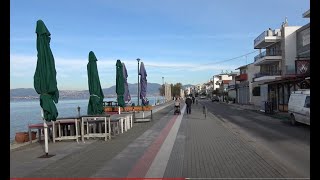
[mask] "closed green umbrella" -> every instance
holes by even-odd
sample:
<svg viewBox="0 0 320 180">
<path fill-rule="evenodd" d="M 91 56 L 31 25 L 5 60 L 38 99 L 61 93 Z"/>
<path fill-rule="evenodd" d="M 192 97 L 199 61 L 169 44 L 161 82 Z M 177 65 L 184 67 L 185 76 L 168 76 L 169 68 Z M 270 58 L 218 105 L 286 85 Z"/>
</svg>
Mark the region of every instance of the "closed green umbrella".
<svg viewBox="0 0 320 180">
<path fill-rule="evenodd" d="M 43 112 L 44 126 L 47 127 L 45 121 L 55 121 L 58 115 L 58 112 L 55 103 L 58 103 L 59 94 L 57 86 L 56 75 L 55 63 L 54 58 L 52 52 L 50 48 L 50 33 L 42 20 L 38 20 L 36 28 L 37 38 L 37 63 L 36 70 L 34 76 L 34 87 L 37 93 L 40 94 L 40 105 L 42 108 Z M 45 129 L 46 149 L 47 154 L 47 141 L 46 128 Z"/>
<path fill-rule="evenodd" d="M 125 106 L 124 95 L 125 90 L 124 83 L 123 68 L 122 64 L 120 60 L 117 60 L 116 67 L 116 85 L 117 101 L 119 106 L 123 107 Z"/>
<path fill-rule="evenodd" d="M 101 86 L 98 71 L 96 62 L 97 60 L 96 56 L 95 55 L 91 50 L 89 53 L 89 61 L 87 65 L 88 80 L 89 90 L 90 96 L 88 105 L 87 114 L 90 115 L 102 114 L 104 112 L 103 103 L 104 96 Z"/>
<path fill-rule="evenodd" d="M 36 70 L 34 76 L 34 87 L 37 93 L 40 94 L 40 105 L 44 112 L 44 119 L 47 121 L 55 121 L 58 115 L 58 112 L 55 103 L 58 103 L 59 94 L 57 86 L 56 75 L 55 63 L 54 58 L 52 52 L 50 48 L 50 33 L 42 20 L 38 20 L 36 29 L 37 37 L 37 52 L 38 50 L 37 59 L 37 63 Z"/>
</svg>

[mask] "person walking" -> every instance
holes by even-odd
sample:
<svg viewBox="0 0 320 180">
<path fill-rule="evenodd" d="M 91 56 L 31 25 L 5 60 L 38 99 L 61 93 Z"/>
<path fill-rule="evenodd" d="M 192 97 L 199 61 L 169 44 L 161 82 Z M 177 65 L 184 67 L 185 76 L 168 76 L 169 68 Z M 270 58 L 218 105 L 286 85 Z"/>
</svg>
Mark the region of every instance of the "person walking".
<svg viewBox="0 0 320 180">
<path fill-rule="evenodd" d="M 189 97 L 187 97 L 185 101 L 186 105 L 187 105 L 186 110 L 187 108 L 187 114 L 191 114 L 191 109 L 192 99 Z"/>
<path fill-rule="evenodd" d="M 192 96 L 192 101 L 194 105 L 195 102 L 195 98 L 196 97 Z"/>
</svg>

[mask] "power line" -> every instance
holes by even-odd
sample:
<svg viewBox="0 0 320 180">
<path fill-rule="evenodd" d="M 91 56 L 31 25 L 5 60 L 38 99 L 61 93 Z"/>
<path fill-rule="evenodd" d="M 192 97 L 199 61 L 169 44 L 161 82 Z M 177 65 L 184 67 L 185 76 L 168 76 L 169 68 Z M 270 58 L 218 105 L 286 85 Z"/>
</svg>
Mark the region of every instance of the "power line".
<svg viewBox="0 0 320 180">
<path fill-rule="evenodd" d="M 258 51 L 259 50 L 255 50 L 255 51 L 250 52 L 240 56 L 238 56 L 234 58 L 223 60 L 213 62 L 205 64 L 202 65 L 209 65 L 217 63 L 221 63 L 231 61 L 239 58 L 244 57 L 250 54 L 252 54 Z"/>
<path fill-rule="evenodd" d="M 210 65 L 218 63 L 222 63 L 227 62 L 238 59 L 242 57 L 246 57 L 247 59 L 247 55 L 249 55 L 257 52 L 259 50 L 255 50 L 255 51 L 250 52 L 236 57 L 224 60 L 214 61 L 209 63 L 196 65 L 198 66 L 198 67 Z M 151 65 L 147 65 L 147 64 L 145 65 L 151 67 L 166 68 L 176 68 L 178 67 L 167 66 Z M 178 65 L 180 66 L 177 68 L 189 68 L 189 66 Z"/>
</svg>

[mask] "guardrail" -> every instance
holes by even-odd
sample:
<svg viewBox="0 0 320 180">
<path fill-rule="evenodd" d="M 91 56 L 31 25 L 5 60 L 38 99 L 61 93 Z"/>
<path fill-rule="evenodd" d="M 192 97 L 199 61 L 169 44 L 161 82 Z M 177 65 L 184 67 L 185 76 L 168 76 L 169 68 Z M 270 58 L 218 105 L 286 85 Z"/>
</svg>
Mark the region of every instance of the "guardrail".
<svg viewBox="0 0 320 180">
<path fill-rule="evenodd" d="M 281 75 L 281 71 L 279 70 L 280 71 L 275 71 L 265 72 L 261 72 L 254 74 L 254 78 L 257 78 L 265 76 L 272 76 Z"/>
</svg>

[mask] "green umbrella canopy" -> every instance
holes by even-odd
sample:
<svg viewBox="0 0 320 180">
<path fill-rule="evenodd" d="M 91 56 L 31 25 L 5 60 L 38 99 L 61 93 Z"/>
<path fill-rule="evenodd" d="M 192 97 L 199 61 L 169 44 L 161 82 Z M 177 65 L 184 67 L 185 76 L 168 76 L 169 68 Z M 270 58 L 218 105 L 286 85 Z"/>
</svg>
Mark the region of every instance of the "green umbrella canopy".
<svg viewBox="0 0 320 180">
<path fill-rule="evenodd" d="M 59 96 L 59 92 L 57 87 L 56 74 L 55 63 L 54 58 L 52 52 L 50 48 L 50 33 L 42 20 L 38 20 L 36 25 L 37 41 L 37 63 L 36 70 L 34 76 L 34 87 L 37 93 L 40 94 L 40 106 L 42 107 L 44 114 L 43 118 L 47 121 L 55 121 L 58 115 L 58 112 L 55 103 L 58 103 Z"/>
<path fill-rule="evenodd" d="M 103 103 L 104 96 L 101 86 L 98 71 L 96 62 L 97 60 L 96 56 L 95 55 L 91 50 L 89 53 L 89 61 L 87 65 L 88 81 L 90 97 L 89 100 L 87 112 L 88 115 L 102 114 L 104 112 Z"/>
<path fill-rule="evenodd" d="M 123 69 L 123 66 L 120 60 L 117 60 L 116 67 L 116 89 L 118 105 L 122 107 L 126 106 L 125 105 L 124 96 L 125 89 L 124 84 Z"/>
</svg>

